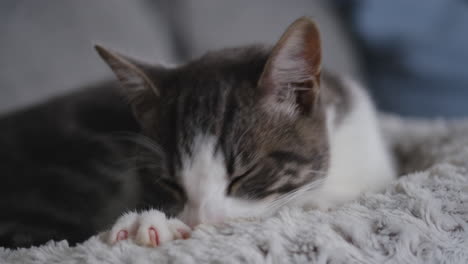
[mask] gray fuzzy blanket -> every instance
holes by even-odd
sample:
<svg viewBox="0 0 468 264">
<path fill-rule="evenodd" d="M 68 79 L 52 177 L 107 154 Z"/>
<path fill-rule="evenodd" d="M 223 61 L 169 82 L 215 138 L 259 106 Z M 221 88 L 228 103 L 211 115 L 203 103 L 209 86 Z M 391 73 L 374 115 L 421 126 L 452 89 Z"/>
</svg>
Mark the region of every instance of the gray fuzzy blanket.
<svg viewBox="0 0 468 264">
<path fill-rule="evenodd" d="M 66 241 L 48 244 L 38 248 L 12 250 L 0 249 L 0 263 L 281 263 L 468 263 L 468 121 L 457 122 L 401 120 L 397 118 L 386 117 L 383 124 L 402 165 L 403 176 L 382 193 L 374 194 L 365 194 L 358 200 L 328 212 L 307 211 L 297 208 L 285 208 L 272 217 L 264 220 L 247 220 L 227 223 L 220 226 L 202 226 L 194 232 L 191 239 L 173 242 L 155 249 L 139 247 L 125 241 L 113 247 L 106 246 L 96 236 L 75 247 L 69 247 Z"/>
</svg>

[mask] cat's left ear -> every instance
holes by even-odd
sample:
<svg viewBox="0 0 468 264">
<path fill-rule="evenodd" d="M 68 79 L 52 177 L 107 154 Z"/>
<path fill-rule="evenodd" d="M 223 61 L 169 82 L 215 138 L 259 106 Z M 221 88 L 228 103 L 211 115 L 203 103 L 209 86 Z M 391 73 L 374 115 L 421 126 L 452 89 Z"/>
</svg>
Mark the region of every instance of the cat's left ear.
<svg viewBox="0 0 468 264">
<path fill-rule="evenodd" d="M 320 87 L 320 79 L 322 55 L 319 31 L 315 23 L 306 17 L 302 17 L 291 24 L 274 47 L 268 59 L 258 84 L 262 98 L 268 107 L 291 114 L 299 112 L 306 115 L 311 113 L 318 102 Z"/>
<path fill-rule="evenodd" d="M 160 91 L 157 86 L 153 76 L 149 74 L 150 67 L 154 76 L 155 67 L 151 67 L 141 62 L 129 58 L 118 53 L 105 48 L 99 45 L 95 45 L 96 50 L 100 56 L 109 66 L 119 80 L 123 89 L 123 93 L 127 98 L 135 116 L 139 121 L 143 125 L 154 116 L 154 112 L 159 101 Z"/>
</svg>

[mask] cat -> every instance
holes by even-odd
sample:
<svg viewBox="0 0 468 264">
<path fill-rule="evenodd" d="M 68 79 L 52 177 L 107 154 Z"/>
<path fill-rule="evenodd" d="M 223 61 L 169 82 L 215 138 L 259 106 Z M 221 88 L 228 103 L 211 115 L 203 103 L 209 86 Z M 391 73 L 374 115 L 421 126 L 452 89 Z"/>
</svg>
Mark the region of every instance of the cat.
<svg viewBox="0 0 468 264">
<path fill-rule="evenodd" d="M 176 68 L 152 67 L 96 45 L 97 51 L 115 73 L 125 90 L 134 114 L 143 128 L 142 133 L 160 145 L 160 160 L 154 162 L 163 166 L 154 172 L 155 178 L 166 178 L 184 201 L 184 206 L 174 219 L 157 210 L 125 213 L 107 233 L 101 234 L 110 245 L 129 239 L 140 245 L 154 247 L 172 240 L 190 237 L 191 230 L 199 224 L 215 224 L 236 218 L 266 216 L 286 205 L 326 209 L 354 199 L 364 191 L 379 191 L 395 177 L 393 163 L 379 130 L 376 114 L 370 98 L 358 84 L 347 78 L 337 76 L 322 70 L 321 42 L 317 25 L 305 16 L 291 25 L 272 49 L 257 46 L 229 49 L 209 53 L 199 59 Z"/>
<path fill-rule="evenodd" d="M 395 178 L 393 162 L 380 132 L 373 104 L 366 92 L 350 79 L 322 70 L 321 42 L 317 25 L 304 16 L 292 23 L 273 47 L 256 45 L 214 51 L 180 66 L 170 68 L 141 62 L 100 46 L 95 49 L 117 76 L 121 87 L 119 91 L 112 82 L 98 84 L 87 89 L 0 118 L 0 149 L 2 180 L 0 187 L 0 246 L 15 247 L 38 245 L 50 240 L 67 239 L 70 244 L 78 243 L 99 232 L 102 239 L 111 246 L 126 238 L 142 246 L 155 247 L 173 240 L 188 238 L 198 224 L 215 224 L 242 217 L 266 217 L 284 206 L 298 206 L 325 210 L 353 199 L 363 192 L 380 190 Z"/>
</svg>

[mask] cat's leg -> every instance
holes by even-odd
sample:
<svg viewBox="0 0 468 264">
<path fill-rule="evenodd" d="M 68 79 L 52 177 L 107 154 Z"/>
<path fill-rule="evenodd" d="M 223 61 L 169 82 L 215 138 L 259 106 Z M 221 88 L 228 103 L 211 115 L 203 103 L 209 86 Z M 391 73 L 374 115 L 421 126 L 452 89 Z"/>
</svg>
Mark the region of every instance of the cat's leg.
<svg viewBox="0 0 468 264">
<path fill-rule="evenodd" d="M 189 227 L 179 220 L 174 218 L 168 218 L 164 213 L 157 210 L 150 210 L 139 213 L 131 212 L 125 214 L 118 219 L 110 230 L 102 236 L 107 243 L 112 245 L 122 240 L 126 240 L 128 239 L 141 246 L 156 247 L 166 242 L 178 239 L 185 239 L 190 236 L 191 230 Z"/>
</svg>

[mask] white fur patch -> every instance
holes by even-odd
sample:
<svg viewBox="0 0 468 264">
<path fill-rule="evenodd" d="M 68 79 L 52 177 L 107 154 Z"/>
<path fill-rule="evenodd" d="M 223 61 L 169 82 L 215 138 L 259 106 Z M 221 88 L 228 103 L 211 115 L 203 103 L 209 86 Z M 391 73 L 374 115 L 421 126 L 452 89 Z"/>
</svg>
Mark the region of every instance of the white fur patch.
<svg viewBox="0 0 468 264">
<path fill-rule="evenodd" d="M 229 184 L 229 180 L 225 165 L 224 155 L 220 152 L 215 152 L 215 147 L 217 140 L 214 136 L 204 135 L 200 134 L 195 138 L 190 155 L 185 155 L 181 173 L 182 183 L 187 195 L 187 202 L 183 210 L 178 217 L 183 221 L 191 226 L 194 226 L 200 223 L 218 223 L 230 218 L 235 218 L 249 216 L 259 212 L 259 208 L 268 206 L 262 202 L 242 200 L 226 196 L 226 190 Z"/>
<path fill-rule="evenodd" d="M 363 191 L 376 191 L 381 189 L 386 186 L 389 182 L 395 178 L 395 170 L 381 134 L 377 120 L 375 111 L 368 96 L 357 83 L 351 80 L 344 80 L 351 91 L 353 106 L 350 113 L 345 118 L 339 126 L 335 126 L 335 113 L 333 108 L 327 109 L 327 124 L 330 143 L 330 153 L 331 155 L 329 171 L 324 185 L 318 195 L 307 197 L 305 203 L 312 207 L 327 208 L 357 198 Z"/>
</svg>

